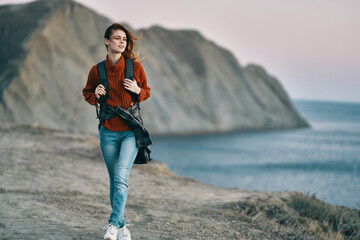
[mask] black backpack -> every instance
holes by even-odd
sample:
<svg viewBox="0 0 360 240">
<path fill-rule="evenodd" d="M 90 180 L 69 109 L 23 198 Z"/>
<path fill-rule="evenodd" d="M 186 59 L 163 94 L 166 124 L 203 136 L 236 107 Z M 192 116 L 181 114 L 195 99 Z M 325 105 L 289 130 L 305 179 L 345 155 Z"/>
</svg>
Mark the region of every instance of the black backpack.
<svg viewBox="0 0 360 240">
<path fill-rule="evenodd" d="M 100 112 L 103 106 L 110 107 L 106 103 L 107 96 L 109 87 L 105 64 L 105 60 L 98 63 L 97 67 L 100 83 L 104 86 L 106 93 L 105 95 L 100 95 L 99 101 L 97 102 L 101 104 L 100 108 Z M 137 121 L 143 126 L 143 121 L 140 115 L 140 105 L 138 101 L 137 103 L 137 98 L 136 94 L 128 90 L 130 94 L 132 99 L 131 101 L 131 105 L 128 110 Z M 136 164 L 141 164 L 148 163 L 152 160 L 150 156 L 151 151 L 148 145 L 145 147 L 139 147 L 139 150 L 134 162 Z M 125 77 L 134 81 L 134 63 L 132 59 L 125 58 Z M 97 117 L 100 121 L 99 108 L 97 105 L 96 109 Z M 148 140 L 151 145 L 151 139 L 149 134 L 148 136 Z M 147 129 L 143 128 L 146 132 L 148 134 Z M 99 128 L 101 126 L 99 122 Z M 135 135 L 136 137 L 136 132 Z"/>
</svg>

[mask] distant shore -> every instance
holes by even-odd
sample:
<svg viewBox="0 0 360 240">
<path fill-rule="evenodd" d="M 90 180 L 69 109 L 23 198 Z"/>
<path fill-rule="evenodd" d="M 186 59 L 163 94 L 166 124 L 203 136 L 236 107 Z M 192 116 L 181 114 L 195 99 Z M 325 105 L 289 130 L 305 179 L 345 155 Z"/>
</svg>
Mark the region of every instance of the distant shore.
<svg viewBox="0 0 360 240">
<path fill-rule="evenodd" d="M 129 180 L 129 193 L 125 216 L 134 239 L 290 239 L 341 239 L 336 237 L 341 235 L 343 239 L 359 239 L 360 214 L 358 210 L 329 205 L 313 197 L 292 191 L 278 192 L 251 191 L 244 189 L 231 189 L 218 187 L 201 183 L 193 179 L 179 176 L 169 171 L 166 165 L 154 159 L 149 165 L 134 165 Z M 22 126 L 2 122 L 0 126 L 0 239 L 42 239 L 101 239 L 103 235 L 102 226 L 106 224 L 110 211 L 108 192 L 108 176 L 101 156 L 98 137 L 76 134 L 36 127 Z"/>
<path fill-rule="evenodd" d="M 266 132 L 285 130 L 289 130 L 305 128 L 311 128 L 310 124 L 305 126 L 287 127 L 281 127 L 262 129 L 258 129 L 256 128 L 252 129 L 236 128 L 227 130 L 219 131 L 221 130 L 213 131 L 197 131 L 181 133 L 169 133 L 163 134 L 159 133 L 151 134 L 152 137 L 162 138 L 177 137 L 187 137 L 196 136 L 203 135 L 201 136 L 212 135 L 224 135 L 244 133 Z"/>
</svg>

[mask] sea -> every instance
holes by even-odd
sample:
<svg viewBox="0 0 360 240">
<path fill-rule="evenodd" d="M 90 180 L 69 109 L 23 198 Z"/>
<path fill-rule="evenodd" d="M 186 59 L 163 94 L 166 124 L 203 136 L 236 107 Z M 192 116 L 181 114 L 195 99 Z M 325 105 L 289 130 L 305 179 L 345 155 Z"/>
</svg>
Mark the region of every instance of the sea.
<svg viewBox="0 0 360 240">
<path fill-rule="evenodd" d="M 167 163 L 170 170 L 182 176 L 194 178 L 204 183 L 230 188 L 243 188 L 251 190 L 274 191 L 293 190 L 310 195 L 314 195 L 319 199 L 331 204 L 360 209 L 360 103 L 336 102 L 305 100 L 294 100 L 293 103 L 301 116 L 309 122 L 310 128 L 302 128 L 264 131 L 238 132 L 184 136 L 152 137 L 151 157 Z"/>
</svg>

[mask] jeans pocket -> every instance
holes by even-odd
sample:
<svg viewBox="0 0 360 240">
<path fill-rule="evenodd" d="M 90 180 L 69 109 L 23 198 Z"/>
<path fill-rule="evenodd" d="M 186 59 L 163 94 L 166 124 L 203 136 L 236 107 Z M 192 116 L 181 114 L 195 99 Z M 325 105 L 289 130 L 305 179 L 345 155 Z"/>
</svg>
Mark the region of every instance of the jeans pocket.
<svg viewBox="0 0 360 240">
<path fill-rule="evenodd" d="M 99 131 L 100 136 L 102 134 L 104 134 L 110 132 L 110 130 L 105 127 L 106 126 L 101 125 Z"/>
</svg>

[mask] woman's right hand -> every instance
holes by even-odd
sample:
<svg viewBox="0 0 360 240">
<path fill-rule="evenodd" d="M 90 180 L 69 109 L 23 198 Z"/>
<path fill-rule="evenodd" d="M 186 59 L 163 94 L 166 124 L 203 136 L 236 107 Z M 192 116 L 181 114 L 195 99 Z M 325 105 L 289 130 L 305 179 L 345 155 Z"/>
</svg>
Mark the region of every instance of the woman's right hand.
<svg viewBox="0 0 360 240">
<path fill-rule="evenodd" d="M 97 97 L 99 100 L 100 96 L 100 95 L 104 95 L 106 94 L 105 87 L 101 84 L 100 84 L 96 87 L 95 92 L 96 99 Z"/>
</svg>

